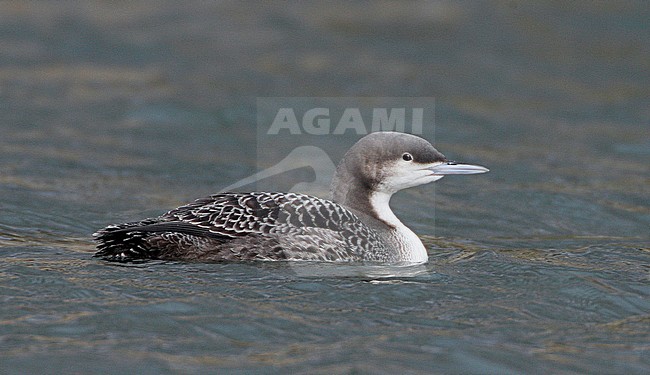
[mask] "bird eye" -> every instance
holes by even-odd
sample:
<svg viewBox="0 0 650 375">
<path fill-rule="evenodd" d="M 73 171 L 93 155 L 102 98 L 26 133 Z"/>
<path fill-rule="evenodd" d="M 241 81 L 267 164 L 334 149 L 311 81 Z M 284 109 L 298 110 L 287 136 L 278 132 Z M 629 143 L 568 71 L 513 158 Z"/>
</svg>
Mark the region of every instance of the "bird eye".
<svg viewBox="0 0 650 375">
<path fill-rule="evenodd" d="M 412 155 L 409 153 L 405 153 L 402 155 L 402 159 L 405 161 L 412 161 L 413 159 Z"/>
</svg>

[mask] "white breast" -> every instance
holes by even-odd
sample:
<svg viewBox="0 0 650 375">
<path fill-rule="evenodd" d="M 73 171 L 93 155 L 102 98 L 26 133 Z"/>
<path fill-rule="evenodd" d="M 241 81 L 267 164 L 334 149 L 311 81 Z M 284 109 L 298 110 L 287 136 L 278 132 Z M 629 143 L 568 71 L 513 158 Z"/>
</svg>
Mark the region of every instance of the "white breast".
<svg viewBox="0 0 650 375">
<path fill-rule="evenodd" d="M 426 249 L 417 235 L 402 223 L 395 215 L 390 208 L 389 203 L 392 194 L 376 192 L 370 196 L 370 202 L 379 219 L 393 227 L 390 234 L 396 242 L 400 245 L 398 251 L 400 255 L 399 261 L 419 263 L 423 263 L 428 261 L 428 255 Z"/>
</svg>

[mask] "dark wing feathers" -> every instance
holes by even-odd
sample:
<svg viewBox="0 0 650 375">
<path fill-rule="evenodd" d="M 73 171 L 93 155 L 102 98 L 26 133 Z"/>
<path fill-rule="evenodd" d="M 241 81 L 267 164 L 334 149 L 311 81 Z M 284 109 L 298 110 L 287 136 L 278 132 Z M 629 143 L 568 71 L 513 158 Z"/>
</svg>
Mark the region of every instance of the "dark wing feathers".
<svg viewBox="0 0 650 375">
<path fill-rule="evenodd" d="M 156 257 L 163 251 L 179 254 L 190 252 L 210 252 L 206 247 L 218 247 L 222 244 L 238 244 L 248 252 L 257 245 L 249 245 L 245 240 L 257 240 L 260 246 L 277 243 L 284 251 L 283 255 L 274 248 L 273 257 L 315 258 L 322 251 L 325 258 L 335 258 L 348 255 L 356 259 L 371 242 L 380 243 L 375 233 L 360 222 L 356 216 L 346 209 L 330 201 L 301 194 L 260 192 L 256 193 L 227 193 L 213 195 L 174 209 L 157 218 L 131 223 L 110 226 L 95 234 L 99 243 L 97 256 L 115 259 Z M 161 249 L 161 243 L 167 243 L 167 247 L 177 247 L 173 249 Z M 256 249 L 259 254 L 265 249 Z M 236 250 L 228 249 L 230 253 Z"/>
<path fill-rule="evenodd" d="M 188 223 L 182 222 L 159 222 L 153 224 L 137 226 L 138 227 L 124 228 L 113 231 L 113 233 L 118 233 L 123 232 L 127 233 L 135 230 L 146 233 L 159 233 L 168 232 L 181 233 L 194 236 L 215 238 L 216 239 L 224 239 L 224 236 L 212 232 L 205 228 Z"/>
</svg>

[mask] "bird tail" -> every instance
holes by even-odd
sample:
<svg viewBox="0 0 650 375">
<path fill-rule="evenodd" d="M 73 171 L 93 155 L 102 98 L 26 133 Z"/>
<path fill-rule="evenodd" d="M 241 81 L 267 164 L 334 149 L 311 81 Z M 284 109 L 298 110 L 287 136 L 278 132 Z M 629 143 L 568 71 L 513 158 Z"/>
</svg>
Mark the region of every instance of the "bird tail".
<svg viewBox="0 0 650 375">
<path fill-rule="evenodd" d="M 147 239 L 152 233 L 140 229 L 155 223 L 155 220 L 150 219 L 143 221 L 112 225 L 98 231 L 93 234 L 94 239 L 97 243 L 97 251 L 94 256 L 109 260 L 127 262 L 142 259 L 151 259 L 157 257 L 151 252 L 156 250 L 148 244 Z"/>
</svg>

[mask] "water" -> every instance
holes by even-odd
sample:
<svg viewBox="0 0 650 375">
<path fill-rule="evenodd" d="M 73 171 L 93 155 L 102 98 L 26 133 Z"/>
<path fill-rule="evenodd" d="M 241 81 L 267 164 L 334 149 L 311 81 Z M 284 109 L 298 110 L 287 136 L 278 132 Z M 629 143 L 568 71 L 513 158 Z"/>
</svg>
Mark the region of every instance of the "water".
<svg viewBox="0 0 650 375">
<path fill-rule="evenodd" d="M 255 9 L 240 3 L 187 3 L 21 2 L 0 3 L 0 299 L 0 373 L 56 373 L 631 373 L 650 373 L 650 191 L 648 7 L 640 2 L 605 4 L 588 2 L 562 6 L 546 2 L 420 3 L 264 4 Z M 106 224 L 152 216 L 233 183 L 255 172 L 255 98 L 266 96 L 436 96 L 436 146 L 451 158 L 489 166 L 490 174 L 443 179 L 434 185 L 404 191 L 392 199 L 396 214 L 420 235 L 430 252 L 430 263 L 419 267 L 361 267 L 275 263 L 201 264 L 170 262 L 118 265 L 94 259 L 90 233 Z"/>
</svg>

